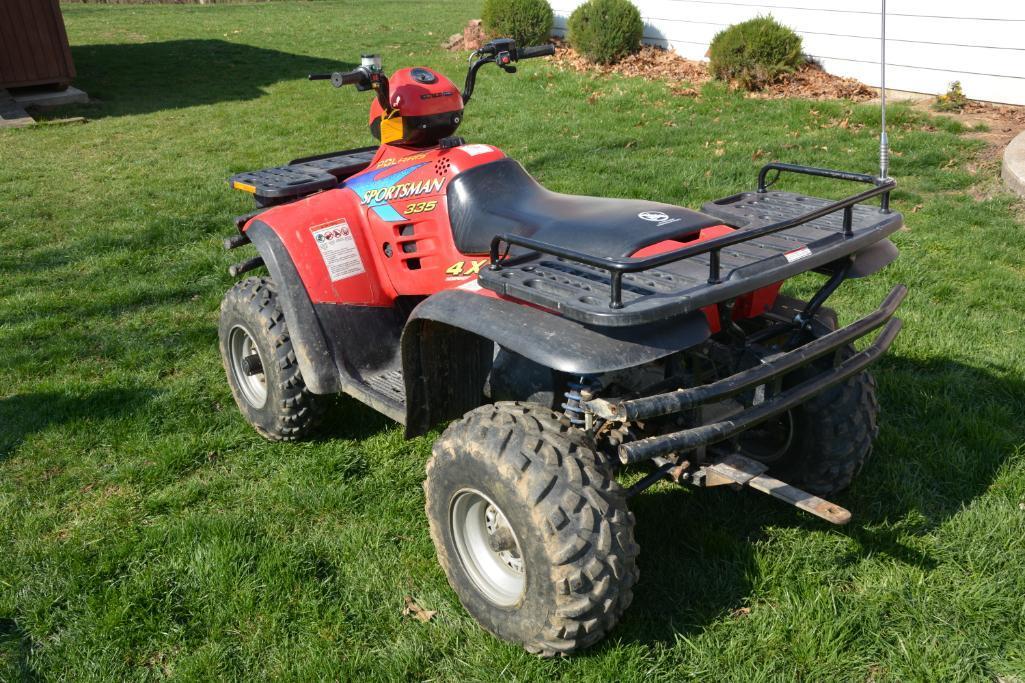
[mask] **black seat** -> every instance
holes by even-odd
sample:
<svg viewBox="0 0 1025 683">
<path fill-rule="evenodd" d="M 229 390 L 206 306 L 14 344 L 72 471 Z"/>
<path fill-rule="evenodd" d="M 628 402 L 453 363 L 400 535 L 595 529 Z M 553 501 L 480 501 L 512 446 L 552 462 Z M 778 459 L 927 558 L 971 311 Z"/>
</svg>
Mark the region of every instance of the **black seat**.
<svg viewBox="0 0 1025 683">
<path fill-rule="evenodd" d="M 641 200 L 600 198 L 556 193 L 545 189 L 513 159 L 505 158 L 470 169 L 456 176 L 447 188 L 448 207 L 455 245 L 463 254 L 487 254 L 494 236 L 510 233 L 600 256 L 619 257 L 632 255 L 642 247 L 665 240 L 691 238 L 702 228 L 722 224 L 719 220 L 692 210 L 662 203 Z"/>
</svg>

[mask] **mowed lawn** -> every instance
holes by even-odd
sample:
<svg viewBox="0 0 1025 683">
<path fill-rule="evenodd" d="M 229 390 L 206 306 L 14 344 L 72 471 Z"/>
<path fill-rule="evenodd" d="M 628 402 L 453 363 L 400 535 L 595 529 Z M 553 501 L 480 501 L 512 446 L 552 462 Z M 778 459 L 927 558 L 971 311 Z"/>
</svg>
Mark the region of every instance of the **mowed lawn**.
<svg viewBox="0 0 1025 683">
<path fill-rule="evenodd" d="M 1020 205 L 999 187 L 995 157 L 959 125 L 896 107 L 891 111 L 895 207 L 906 214 L 907 229 L 894 236 L 902 257 L 878 276 L 845 285 L 831 301 L 846 322 L 874 307 L 895 283 L 906 282 L 905 329 L 877 368 L 884 421 L 874 457 L 853 489 L 837 500 L 855 512 L 851 525 L 836 529 L 758 494 L 657 487 L 635 500 L 642 577 L 633 606 L 610 639 L 573 659 L 544 661 L 488 636 L 462 610 L 436 562 L 423 513 L 421 482 L 434 434 L 406 442 L 399 427 L 349 399 L 338 399 L 320 439 L 296 445 L 266 444 L 242 421 L 227 388 L 217 352 L 216 323 L 221 296 L 232 284 L 225 267 L 243 257 L 219 246 L 249 202 L 223 182 L 233 172 L 282 163 L 297 156 L 368 144 L 367 94 L 305 81 L 308 72 L 351 67 L 363 51 L 379 51 L 389 69 L 424 63 L 462 80 L 466 53 L 447 53 L 437 45 L 481 10 L 474 2 L 380 1 L 194 6 L 64 6 L 81 86 L 99 102 L 50 116 L 85 115 L 90 122 L 0 132 L 0 680 L 113 680 L 498 680 L 1025 680 L 1025 239 Z M 758 166 L 769 159 L 874 171 L 878 114 L 872 105 L 749 100 L 712 86 L 696 97 L 677 97 L 662 83 L 563 72 L 537 59 L 512 76 L 484 70 L 461 132 L 469 141 L 498 144 L 556 191 L 658 199 L 690 206 L 752 187 Z M 438 615 L 426 624 L 401 615 L 407 594 Z M 835 195 L 847 188 L 783 180 L 790 187 Z M 815 282 L 807 278 L 790 289 L 806 296 Z"/>
</svg>

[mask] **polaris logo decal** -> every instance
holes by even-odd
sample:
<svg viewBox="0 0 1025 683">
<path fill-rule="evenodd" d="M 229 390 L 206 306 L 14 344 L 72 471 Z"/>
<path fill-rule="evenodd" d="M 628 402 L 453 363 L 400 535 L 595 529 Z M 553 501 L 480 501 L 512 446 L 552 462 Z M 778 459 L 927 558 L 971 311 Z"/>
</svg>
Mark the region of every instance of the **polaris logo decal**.
<svg viewBox="0 0 1025 683">
<path fill-rule="evenodd" d="M 346 181 L 345 186 L 357 194 L 362 204 L 368 205 L 381 219 L 389 221 L 399 221 L 404 220 L 401 214 L 387 202 L 425 194 L 438 193 L 445 183 L 445 178 L 432 178 L 415 182 L 400 182 L 406 177 L 430 162 L 422 162 L 409 167 L 392 171 L 375 171 L 359 174 Z"/>
<path fill-rule="evenodd" d="M 642 211 L 636 215 L 643 220 L 656 223 L 659 227 L 673 223 L 682 219 L 678 218 L 670 218 L 670 216 L 664 212 L 660 211 Z"/>
</svg>

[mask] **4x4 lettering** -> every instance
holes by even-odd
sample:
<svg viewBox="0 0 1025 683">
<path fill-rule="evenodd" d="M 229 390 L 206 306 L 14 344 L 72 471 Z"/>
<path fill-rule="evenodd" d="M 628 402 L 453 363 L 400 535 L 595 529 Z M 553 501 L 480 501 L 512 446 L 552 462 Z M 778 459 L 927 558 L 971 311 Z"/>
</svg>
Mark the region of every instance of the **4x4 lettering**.
<svg viewBox="0 0 1025 683">
<path fill-rule="evenodd" d="M 479 275 L 481 267 L 487 263 L 487 259 L 480 260 L 474 261 L 471 264 L 463 274 L 466 275 Z"/>
<path fill-rule="evenodd" d="M 465 277 L 473 275 L 479 275 L 481 268 L 488 263 L 488 259 L 481 259 L 468 262 L 460 261 L 455 263 L 444 271 L 447 275 L 459 277 Z"/>
</svg>

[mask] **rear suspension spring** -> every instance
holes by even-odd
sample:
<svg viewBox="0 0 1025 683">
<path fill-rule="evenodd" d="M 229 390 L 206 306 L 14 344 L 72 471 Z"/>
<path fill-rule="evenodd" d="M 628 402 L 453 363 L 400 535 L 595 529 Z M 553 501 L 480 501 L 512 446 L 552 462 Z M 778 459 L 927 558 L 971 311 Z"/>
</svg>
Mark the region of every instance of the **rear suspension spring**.
<svg viewBox="0 0 1025 683">
<path fill-rule="evenodd" d="M 568 382 L 568 390 L 564 392 L 565 402 L 561 404 L 565 415 L 574 426 L 585 428 L 589 428 L 589 412 L 583 407 L 582 402 L 593 399 L 601 389 L 601 383 L 593 376 L 585 375 L 574 381 Z"/>
</svg>

